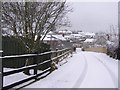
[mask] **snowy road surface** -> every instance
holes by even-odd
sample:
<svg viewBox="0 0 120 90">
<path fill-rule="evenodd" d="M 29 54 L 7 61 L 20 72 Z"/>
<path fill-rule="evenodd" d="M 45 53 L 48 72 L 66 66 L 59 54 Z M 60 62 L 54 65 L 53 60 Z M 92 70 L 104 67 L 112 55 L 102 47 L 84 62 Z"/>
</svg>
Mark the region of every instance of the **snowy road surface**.
<svg viewBox="0 0 120 90">
<path fill-rule="evenodd" d="M 101 53 L 89 52 L 84 52 L 79 49 L 77 49 L 76 53 L 73 54 L 73 57 L 70 57 L 65 60 L 69 61 L 65 64 L 61 66 L 58 66 L 60 67 L 45 78 L 38 81 L 30 85 L 25 87 L 26 88 L 118 88 L 118 60 L 115 60 L 111 58 L 105 54 Z"/>
</svg>

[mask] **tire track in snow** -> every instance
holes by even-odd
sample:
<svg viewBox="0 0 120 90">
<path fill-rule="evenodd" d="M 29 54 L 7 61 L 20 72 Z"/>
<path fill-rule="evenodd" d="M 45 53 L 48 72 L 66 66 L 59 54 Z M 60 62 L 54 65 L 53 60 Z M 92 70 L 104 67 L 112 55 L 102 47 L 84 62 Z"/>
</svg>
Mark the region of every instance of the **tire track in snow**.
<svg viewBox="0 0 120 90">
<path fill-rule="evenodd" d="M 86 74 L 87 76 L 88 65 L 87 60 L 83 53 L 81 51 L 81 53 L 84 58 L 85 63 L 84 68 L 79 78 L 76 83 L 73 87 L 74 88 L 79 88 L 81 84 L 85 78 Z"/>
<path fill-rule="evenodd" d="M 114 74 L 109 68 L 101 59 L 94 55 L 91 56 L 94 56 L 101 64 L 102 62 L 102 64 L 107 70 L 109 74 L 110 75 L 115 87 L 118 88 L 118 81 L 117 83 L 118 80 L 116 76 Z"/>
</svg>

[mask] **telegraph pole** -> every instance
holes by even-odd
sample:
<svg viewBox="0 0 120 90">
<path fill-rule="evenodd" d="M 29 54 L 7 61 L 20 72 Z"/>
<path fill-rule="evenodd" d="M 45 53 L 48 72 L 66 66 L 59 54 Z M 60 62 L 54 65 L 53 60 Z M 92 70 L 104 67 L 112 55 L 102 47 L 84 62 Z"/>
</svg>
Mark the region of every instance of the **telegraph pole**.
<svg viewBox="0 0 120 90">
<path fill-rule="evenodd" d="M 119 42 L 118 46 L 119 45 L 118 47 L 117 58 L 118 59 L 120 60 L 120 0 L 118 3 L 118 28 L 119 32 L 118 36 L 119 34 L 119 38 L 118 41 L 119 39 L 118 43 Z M 118 76 L 120 75 L 120 63 L 118 61 Z M 118 77 L 118 85 L 118 90 L 120 90 L 120 77 Z"/>
<path fill-rule="evenodd" d="M 119 37 L 118 42 L 119 43 L 118 46 L 117 59 L 119 59 L 120 61 L 120 2 L 118 2 L 118 25 L 119 35 L 118 33 Z"/>
<path fill-rule="evenodd" d="M 0 90 L 2 90 L 3 86 L 3 71 L 2 60 L 1 56 L 2 58 L 2 36 L 1 23 L 2 10 L 1 9 L 2 2 L 0 0 Z"/>
</svg>

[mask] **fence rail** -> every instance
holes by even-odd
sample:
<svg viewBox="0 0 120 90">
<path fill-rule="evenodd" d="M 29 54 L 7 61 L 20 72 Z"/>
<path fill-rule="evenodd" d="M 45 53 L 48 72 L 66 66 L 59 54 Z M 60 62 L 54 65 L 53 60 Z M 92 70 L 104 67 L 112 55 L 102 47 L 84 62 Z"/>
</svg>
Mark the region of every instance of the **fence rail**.
<svg viewBox="0 0 120 90">
<path fill-rule="evenodd" d="M 15 69 L 17 70 L 8 71 L 4 72 L 3 70 L 3 66 L 2 69 L 2 73 L 1 71 L 0 75 L 2 79 L 2 84 L 0 88 L 1 89 L 6 90 L 12 88 L 16 86 L 24 83 L 31 80 L 35 80 L 35 82 L 38 78 L 40 76 L 46 73 L 47 72 L 51 72 L 52 68 L 52 65 L 51 65 L 40 73 L 37 72 L 39 66 L 43 65 L 49 62 L 51 64 L 53 62 L 57 63 L 56 64 L 61 61 L 69 55 L 72 51 L 72 49 L 68 49 L 68 48 L 66 49 L 53 51 L 37 54 L 30 54 L 20 55 L 8 56 L 0 57 L 0 60 L 4 61 L 3 60 L 11 59 L 16 58 L 14 59 L 18 58 L 22 59 L 20 58 L 35 58 L 33 59 L 37 62 L 33 65 L 29 65 L 21 68 Z M 3 82 L 4 84 L 3 80 L 5 76 L 7 76 L 21 72 L 25 71 L 27 69 L 34 69 L 34 75 L 33 75 L 30 77 L 17 82 L 13 82 L 12 84 L 5 86 L 3 86 Z M 37 63 L 38 59 L 37 57 L 40 57 L 44 55 L 48 55 L 46 54 L 51 54 L 51 58 L 42 62 L 39 63 L 38 61 Z"/>
</svg>

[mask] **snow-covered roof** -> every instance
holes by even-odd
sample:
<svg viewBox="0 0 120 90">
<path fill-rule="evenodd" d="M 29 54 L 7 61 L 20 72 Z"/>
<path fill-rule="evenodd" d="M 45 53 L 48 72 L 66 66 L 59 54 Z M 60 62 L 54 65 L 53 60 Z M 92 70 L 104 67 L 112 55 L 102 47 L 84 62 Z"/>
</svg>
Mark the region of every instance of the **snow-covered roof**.
<svg viewBox="0 0 120 90">
<path fill-rule="evenodd" d="M 47 36 L 43 39 L 47 41 L 53 40 L 57 40 L 55 41 L 60 40 L 65 41 L 66 39 L 61 35 L 45 35 Z"/>
<path fill-rule="evenodd" d="M 78 32 L 79 35 L 84 36 L 95 36 L 95 33 L 87 32 Z"/>
<path fill-rule="evenodd" d="M 61 35 L 51 35 L 57 39 L 65 41 L 66 39 Z"/>
<path fill-rule="evenodd" d="M 85 32 L 78 32 L 78 34 L 85 35 Z"/>
<path fill-rule="evenodd" d="M 72 34 L 72 31 L 66 30 L 61 30 L 57 32 L 59 33 L 70 34 L 68 33 Z"/>
<path fill-rule="evenodd" d="M 96 40 L 94 39 L 87 39 L 83 42 L 94 42 Z"/>
<path fill-rule="evenodd" d="M 67 33 L 72 33 L 72 31 L 67 31 Z"/>
<path fill-rule="evenodd" d="M 85 35 L 90 36 L 95 36 L 95 33 L 86 32 Z"/>
<path fill-rule="evenodd" d="M 65 35 L 64 37 L 66 38 L 70 38 L 70 35 Z"/>
<path fill-rule="evenodd" d="M 48 34 L 48 35 L 52 35 L 56 33 L 52 32 L 51 30 Z"/>
<path fill-rule="evenodd" d="M 108 41 L 105 42 L 109 45 L 114 45 L 114 43 L 108 40 Z"/>
<path fill-rule="evenodd" d="M 83 35 L 80 34 L 70 34 L 74 36 L 80 37 Z"/>
<path fill-rule="evenodd" d="M 45 35 L 47 36 L 43 39 L 46 41 L 57 40 L 57 39 L 50 35 Z"/>
</svg>

